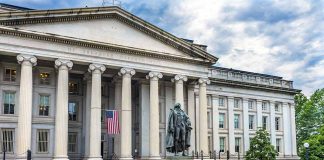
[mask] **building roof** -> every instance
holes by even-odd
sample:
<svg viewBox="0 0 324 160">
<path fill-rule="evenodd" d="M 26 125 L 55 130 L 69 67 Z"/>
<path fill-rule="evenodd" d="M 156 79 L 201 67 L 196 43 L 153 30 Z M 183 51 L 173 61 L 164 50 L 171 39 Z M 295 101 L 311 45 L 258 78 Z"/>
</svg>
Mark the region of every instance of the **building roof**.
<svg viewBox="0 0 324 160">
<path fill-rule="evenodd" d="M 18 11 L 29 11 L 34 9 L 23 7 L 17 6 L 9 4 L 4 3 L 0 3 L 0 8 L 4 8 L 15 11 L 15 10 Z"/>
</svg>

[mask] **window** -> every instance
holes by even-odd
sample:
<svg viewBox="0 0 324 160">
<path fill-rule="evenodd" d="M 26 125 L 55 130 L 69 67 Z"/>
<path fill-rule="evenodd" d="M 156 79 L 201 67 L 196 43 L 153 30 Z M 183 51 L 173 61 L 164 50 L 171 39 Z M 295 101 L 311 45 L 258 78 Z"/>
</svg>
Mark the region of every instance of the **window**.
<svg viewBox="0 0 324 160">
<path fill-rule="evenodd" d="M 2 141 L 2 148 L 3 146 L 2 150 L 6 150 L 5 151 L 10 153 L 14 152 L 14 129 L 2 129 L 1 133 L 2 135 L 1 139 Z"/>
<path fill-rule="evenodd" d="M 276 150 L 278 153 L 281 152 L 281 146 L 280 148 L 281 140 L 282 139 L 276 139 Z"/>
<path fill-rule="evenodd" d="M 248 102 L 248 107 L 251 111 L 253 108 L 253 102 L 254 101 L 250 100 Z"/>
<path fill-rule="evenodd" d="M 212 99 L 211 95 L 207 95 L 207 106 L 211 106 L 212 100 Z"/>
<path fill-rule="evenodd" d="M 265 129 L 266 131 L 267 127 L 267 119 L 268 117 L 267 116 L 263 116 L 262 119 L 263 129 Z"/>
<path fill-rule="evenodd" d="M 68 134 L 68 152 L 73 153 L 77 152 L 77 133 L 75 132 L 71 132 L 69 133 Z"/>
<path fill-rule="evenodd" d="M 39 110 L 39 115 L 42 116 L 48 116 L 49 114 L 49 102 L 50 104 L 49 100 L 49 96 L 45 95 L 40 95 Z"/>
<path fill-rule="evenodd" d="M 235 138 L 235 152 L 240 152 L 240 144 L 241 138 Z"/>
<path fill-rule="evenodd" d="M 77 121 L 77 103 L 75 102 L 69 102 L 68 107 L 69 120 L 72 121 Z"/>
<path fill-rule="evenodd" d="M 275 105 L 275 111 L 279 112 L 279 104 L 277 102 Z"/>
<path fill-rule="evenodd" d="M 220 152 L 225 152 L 225 138 L 224 137 L 220 137 L 219 141 L 220 139 L 219 143 L 220 141 Z"/>
<path fill-rule="evenodd" d="M 249 115 L 249 129 L 254 129 L 254 115 Z"/>
<path fill-rule="evenodd" d="M 105 109 L 101 109 L 101 122 L 105 122 L 104 121 L 106 117 L 105 112 L 106 114 L 105 110 L 106 111 Z M 102 106 L 102 108 L 103 108 L 103 107 Z"/>
<path fill-rule="evenodd" d="M 50 83 L 50 74 L 46 72 L 43 72 L 39 74 L 40 82 L 40 84 L 45 85 L 49 85 Z"/>
<path fill-rule="evenodd" d="M 12 82 L 16 81 L 16 69 L 6 68 L 4 72 L 4 79 L 2 80 Z"/>
<path fill-rule="evenodd" d="M 225 121 L 225 114 L 224 113 L 220 113 L 219 116 L 219 128 L 224 128 L 225 126 L 224 119 Z"/>
<path fill-rule="evenodd" d="M 76 95 L 79 93 L 79 87 L 77 83 L 73 82 L 69 82 L 68 86 L 69 84 L 69 94 Z"/>
<path fill-rule="evenodd" d="M 234 114 L 234 127 L 235 129 L 239 129 L 240 127 L 239 118 L 240 120 L 240 115 L 238 114 Z"/>
<path fill-rule="evenodd" d="M 234 99 L 234 108 L 239 108 L 239 104 L 240 100 L 238 99 Z"/>
<path fill-rule="evenodd" d="M 211 136 L 208 136 L 208 151 L 212 151 L 213 150 L 212 145 L 212 140 Z"/>
<path fill-rule="evenodd" d="M 211 129 L 212 127 L 212 121 L 211 116 L 211 112 L 208 111 L 207 114 L 208 124 L 208 128 Z"/>
<path fill-rule="evenodd" d="M 280 118 L 279 117 L 275 117 L 275 127 L 276 131 L 279 131 L 280 129 Z"/>
<path fill-rule="evenodd" d="M 48 152 L 49 140 L 49 130 L 44 129 L 40 129 L 38 130 L 37 131 L 37 151 L 40 153 L 46 153 Z"/>
<path fill-rule="evenodd" d="M 224 98 L 220 97 L 222 98 L 219 98 L 219 106 L 224 107 Z"/>
<path fill-rule="evenodd" d="M 262 102 L 262 110 L 265 111 L 267 110 L 267 103 L 266 102 Z"/>
<path fill-rule="evenodd" d="M 4 112 L 2 113 L 7 114 L 14 114 L 15 100 L 15 93 L 13 92 L 4 92 Z"/>
</svg>

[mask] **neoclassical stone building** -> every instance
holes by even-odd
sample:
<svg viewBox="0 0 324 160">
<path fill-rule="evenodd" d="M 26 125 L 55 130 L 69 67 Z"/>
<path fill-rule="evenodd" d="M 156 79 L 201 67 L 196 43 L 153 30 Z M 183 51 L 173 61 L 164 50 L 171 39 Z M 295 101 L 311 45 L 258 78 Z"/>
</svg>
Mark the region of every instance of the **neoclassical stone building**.
<svg viewBox="0 0 324 160">
<path fill-rule="evenodd" d="M 7 158 L 16 159 L 26 159 L 26 150 L 31 149 L 33 159 L 98 159 L 105 158 L 114 153 L 119 157 L 127 159 L 136 155 L 145 158 L 162 158 L 171 154 L 164 152 L 167 119 L 170 108 L 178 101 L 191 119 L 193 129 L 191 137 L 192 145 L 188 151 L 203 151 L 206 155 L 213 150 L 225 157 L 227 150 L 233 158 L 248 151 L 250 138 L 254 137 L 257 127 L 265 127 L 271 135 L 271 142 L 279 153 L 278 159 L 297 159 L 296 142 L 294 94 L 300 91 L 293 88 L 293 82 L 274 76 L 213 66 L 219 59 L 207 52 L 205 46 L 174 36 L 118 7 L 78 8 L 51 10 L 33 10 L 1 4 L 0 23 L 0 151 L 6 150 Z M 108 109 L 119 110 L 121 130 L 120 135 L 106 135 L 103 112 Z"/>
</svg>

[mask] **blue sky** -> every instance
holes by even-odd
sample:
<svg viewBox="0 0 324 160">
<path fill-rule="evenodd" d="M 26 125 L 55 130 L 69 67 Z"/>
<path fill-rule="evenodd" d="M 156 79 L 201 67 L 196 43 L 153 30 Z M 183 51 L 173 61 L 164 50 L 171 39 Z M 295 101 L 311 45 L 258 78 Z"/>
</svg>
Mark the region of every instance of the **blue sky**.
<svg viewBox="0 0 324 160">
<path fill-rule="evenodd" d="M 314 90 L 324 87 L 324 0 L 211 0 L 122 0 L 122 8 L 181 38 L 193 39 L 196 43 L 206 44 L 210 53 L 220 58 L 216 66 L 220 66 L 281 76 L 289 80 L 293 80 L 295 88 L 302 89 L 305 94 L 310 95 Z M 102 5 L 102 0 L 0 0 L 0 2 L 5 3 L 38 9 L 70 8 L 73 7 L 93 7 Z M 105 0 L 107 4 L 112 1 Z"/>
</svg>

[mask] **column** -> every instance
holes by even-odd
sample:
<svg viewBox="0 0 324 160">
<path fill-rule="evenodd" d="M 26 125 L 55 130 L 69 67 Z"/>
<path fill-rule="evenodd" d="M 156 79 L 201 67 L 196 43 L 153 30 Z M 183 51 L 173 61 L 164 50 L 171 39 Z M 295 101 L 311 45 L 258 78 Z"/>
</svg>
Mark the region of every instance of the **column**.
<svg viewBox="0 0 324 160">
<path fill-rule="evenodd" d="M 119 76 L 115 76 L 113 79 L 114 87 L 114 104 L 115 110 L 119 111 L 119 113 L 121 113 L 122 93 L 122 85 L 121 78 Z M 115 135 L 114 136 L 114 150 L 115 154 L 119 156 L 121 152 L 121 147 L 120 149 L 121 143 L 121 135 L 119 134 Z M 119 120 L 121 120 L 122 116 L 123 115 L 119 114 Z M 120 124 L 119 123 L 120 127 L 122 126 L 121 122 Z"/>
<path fill-rule="evenodd" d="M 184 102 L 183 87 L 183 82 L 187 81 L 187 76 L 181 75 L 177 75 L 170 81 L 175 82 L 175 103 L 180 103 L 181 105 L 181 109 L 184 110 Z"/>
<path fill-rule="evenodd" d="M 155 159 L 159 159 L 160 157 L 159 151 L 160 147 L 159 133 L 159 91 L 158 87 L 159 85 L 158 80 L 163 77 L 161 73 L 159 72 L 149 72 L 149 74 L 145 77 L 148 79 L 150 79 L 150 116 L 149 114 L 150 120 L 149 124 L 150 122 L 149 129 L 150 127 L 149 133 L 150 143 L 149 141 L 150 154 L 150 158 Z"/>
<path fill-rule="evenodd" d="M 99 64 L 90 64 L 88 70 L 92 75 L 91 91 L 90 114 L 90 142 L 89 140 L 90 147 L 89 158 L 87 159 L 96 160 L 100 160 L 102 159 L 101 154 L 101 104 L 102 106 L 101 99 L 101 78 L 102 74 L 106 69 L 105 65 Z"/>
<path fill-rule="evenodd" d="M 228 140 L 229 148 L 228 146 L 230 154 L 235 154 L 235 144 L 234 146 L 235 142 L 234 129 L 234 110 L 233 112 L 234 106 L 234 97 L 228 97 L 228 113 L 227 111 L 228 117 L 228 124 L 227 122 L 228 130 Z"/>
<path fill-rule="evenodd" d="M 206 78 L 200 78 L 198 82 L 199 82 L 199 105 L 200 109 L 199 114 L 200 114 L 199 119 L 199 139 L 200 143 L 199 147 L 202 152 L 203 150 L 204 155 L 208 155 L 209 154 L 208 147 L 208 135 L 207 116 L 207 90 L 207 84 L 210 84 L 210 80 Z"/>
<path fill-rule="evenodd" d="M 85 152 L 84 156 L 86 160 L 89 156 L 90 150 L 90 120 L 91 96 L 91 83 L 92 85 L 91 77 L 90 73 L 86 73 L 84 77 L 84 79 L 86 82 L 86 89 L 85 108 L 85 142 Z"/>
<path fill-rule="evenodd" d="M 20 86 L 19 99 L 18 120 L 17 137 L 16 146 L 17 150 L 16 151 L 18 156 L 17 159 L 26 159 L 27 154 L 26 153 L 28 149 L 31 149 L 31 135 L 32 129 L 31 131 L 32 125 L 32 95 L 33 81 L 32 77 L 33 77 L 32 67 L 36 65 L 37 61 L 36 57 L 28 55 L 18 55 L 17 58 L 19 64 L 21 64 L 21 73 Z"/>
<path fill-rule="evenodd" d="M 257 112 L 257 116 L 256 114 L 257 118 L 257 130 L 260 126 L 262 129 L 262 100 L 257 100 L 257 104 L 256 106 Z"/>
<path fill-rule="evenodd" d="M 213 124 L 212 122 L 213 126 L 212 125 L 213 129 L 213 143 L 214 149 L 217 153 L 219 150 L 219 132 L 218 134 L 219 130 L 219 110 L 218 112 L 219 105 L 218 107 L 219 103 L 219 97 L 214 95 L 212 97 L 212 114 Z"/>
<path fill-rule="evenodd" d="M 271 144 L 274 146 L 276 146 L 276 135 L 275 124 L 276 126 L 275 121 L 275 103 L 274 101 L 270 101 L 270 132 Z"/>
<path fill-rule="evenodd" d="M 55 62 L 55 68 L 58 69 L 57 83 L 56 100 L 56 104 L 55 125 L 55 139 L 54 146 L 55 144 L 54 153 L 54 159 L 59 160 L 69 159 L 68 158 L 67 153 L 68 147 L 67 149 L 68 137 L 68 88 L 69 70 L 72 69 L 73 64 L 71 61 L 62 59 L 57 59 Z"/>
<path fill-rule="evenodd" d="M 150 139 L 149 132 L 148 132 L 150 129 L 150 84 L 146 81 L 142 80 L 144 81 L 139 82 L 140 87 L 139 92 L 139 100 L 141 112 L 140 119 L 141 117 L 141 122 L 139 126 L 140 128 L 140 143 L 140 154 L 142 158 L 146 158 L 150 156 Z"/>
<path fill-rule="evenodd" d="M 248 104 L 248 100 L 247 98 L 243 98 L 243 132 L 244 136 L 243 134 L 244 144 L 244 148 L 243 150 L 245 154 L 249 149 L 249 143 L 250 145 L 249 138 L 249 116 L 248 109 L 249 111 Z"/>
<path fill-rule="evenodd" d="M 283 103 L 283 124 L 284 140 L 284 155 L 287 156 L 291 156 L 291 139 L 292 141 L 291 133 L 290 114 L 290 110 L 288 104 L 289 103 Z"/>
<path fill-rule="evenodd" d="M 290 113 L 291 119 L 290 117 L 291 121 L 291 133 L 292 141 L 291 139 L 292 151 L 292 156 L 297 156 L 296 135 L 296 131 L 295 116 L 295 104 L 291 103 L 293 104 L 290 104 Z"/>
<path fill-rule="evenodd" d="M 122 93 L 121 114 L 121 142 L 121 151 L 120 158 L 123 159 L 132 159 L 132 117 L 131 101 L 132 97 L 131 96 L 131 77 L 135 74 L 135 70 L 134 69 L 126 68 L 121 68 L 120 72 L 118 74 L 123 77 L 122 78 Z"/>
<path fill-rule="evenodd" d="M 196 119 L 195 118 L 195 100 L 194 89 L 194 85 L 188 85 L 188 115 L 191 122 L 191 127 L 192 127 L 190 140 L 191 144 L 190 148 L 189 149 L 189 155 L 191 155 L 193 150 L 196 150 L 195 139 L 195 131 L 196 133 L 195 123 Z M 167 110 L 168 112 L 170 111 L 168 110 Z"/>
</svg>

